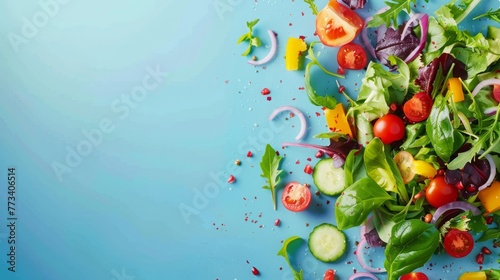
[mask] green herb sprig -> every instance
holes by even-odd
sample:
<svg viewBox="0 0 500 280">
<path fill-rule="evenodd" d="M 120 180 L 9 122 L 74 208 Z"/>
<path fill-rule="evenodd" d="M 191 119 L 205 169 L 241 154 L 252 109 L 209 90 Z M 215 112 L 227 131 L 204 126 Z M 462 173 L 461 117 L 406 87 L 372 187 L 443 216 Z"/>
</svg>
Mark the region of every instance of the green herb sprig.
<svg viewBox="0 0 500 280">
<path fill-rule="evenodd" d="M 485 17 L 500 23 L 500 8 L 496 10 L 493 10 L 491 7 L 486 13 L 482 14 L 479 15 L 474 18 L 473 19 L 473 20 L 477 20 L 477 19 Z"/>
<path fill-rule="evenodd" d="M 262 158 L 260 165 L 262 172 L 260 176 L 267 179 L 267 185 L 262 187 L 265 189 L 269 189 L 272 194 L 272 198 L 274 206 L 274 210 L 278 209 L 277 208 L 276 201 L 276 187 L 280 181 L 280 175 L 282 171 L 278 168 L 283 157 L 277 155 L 275 151 L 269 143 L 266 146 L 265 152 Z"/>
<path fill-rule="evenodd" d="M 314 0 L 304 0 L 305 3 L 309 4 L 310 9 L 311 8 L 313 15 L 317 15 L 319 13 L 318 10 L 318 9 L 315 3 L 314 4 Z"/>
<path fill-rule="evenodd" d="M 242 53 L 242 56 L 247 56 L 252 51 L 252 47 L 259 47 L 263 44 L 261 40 L 258 36 L 254 36 L 253 33 L 253 27 L 259 22 L 259 18 L 254 20 L 246 23 L 247 27 L 248 27 L 249 31 L 241 36 L 240 37 L 237 42 L 237 44 L 239 44 L 245 41 L 248 41 L 249 43 L 248 47 L 245 52 Z"/>
</svg>

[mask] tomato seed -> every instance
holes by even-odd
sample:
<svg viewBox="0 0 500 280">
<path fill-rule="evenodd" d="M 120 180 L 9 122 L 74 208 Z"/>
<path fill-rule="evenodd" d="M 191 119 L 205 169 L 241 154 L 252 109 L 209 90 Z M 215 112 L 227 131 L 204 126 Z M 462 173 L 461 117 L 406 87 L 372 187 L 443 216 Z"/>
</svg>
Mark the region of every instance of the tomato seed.
<svg viewBox="0 0 500 280">
<path fill-rule="evenodd" d="M 230 184 L 235 182 L 236 180 L 236 178 L 232 175 L 230 175 L 227 181 L 229 184 L 230 182 Z"/>
<path fill-rule="evenodd" d="M 483 264 L 484 262 L 484 257 L 483 253 L 479 253 L 476 257 L 476 262 L 479 264 Z"/>
<path fill-rule="evenodd" d="M 312 174 L 313 173 L 313 169 L 311 165 L 309 164 L 307 164 L 304 169 L 304 172 L 308 174 Z"/>
<path fill-rule="evenodd" d="M 281 221 L 279 220 L 281 219 L 276 219 L 274 224 L 275 226 L 279 226 Z"/>
<path fill-rule="evenodd" d="M 490 249 L 486 247 L 482 247 L 481 252 L 484 254 L 489 255 L 493 253 L 489 250 Z"/>
<path fill-rule="evenodd" d="M 264 88 L 263 90 L 262 88 L 261 94 L 263 95 L 267 95 L 271 93 L 271 92 L 268 88 Z"/>
<path fill-rule="evenodd" d="M 254 267 L 252 267 L 252 271 L 253 275 L 259 275 L 260 273 L 258 269 Z"/>
</svg>

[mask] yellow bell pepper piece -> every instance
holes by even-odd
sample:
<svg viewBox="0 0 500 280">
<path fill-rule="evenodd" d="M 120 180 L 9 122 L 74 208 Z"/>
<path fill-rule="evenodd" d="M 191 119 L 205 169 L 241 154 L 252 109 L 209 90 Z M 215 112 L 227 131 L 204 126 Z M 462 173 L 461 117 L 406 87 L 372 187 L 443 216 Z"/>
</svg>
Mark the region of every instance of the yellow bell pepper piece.
<svg viewBox="0 0 500 280">
<path fill-rule="evenodd" d="M 431 179 L 434 178 L 437 173 L 437 171 L 432 164 L 429 163 L 422 160 L 414 160 L 413 163 L 413 167 L 415 171 L 415 173 Z"/>
<path fill-rule="evenodd" d="M 483 271 L 479 271 L 477 272 L 467 272 L 461 275 L 459 279 L 460 280 L 486 280 L 487 278 L 486 273 Z"/>
<path fill-rule="evenodd" d="M 500 210 L 500 182 L 498 181 L 494 181 L 491 186 L 488 187 L 479 192 L 478 196 L 482 204 L 485 208 L 487 212 L 488 213 L 492 213 Z"/>
<path fill-rule="evenodd" d="M 452 99 L 454 103 L 460 102 L 464 100 L 464 95 L 461 80 L 458 78 L 449 78 L 448 81 L 448 91 L 452 92 Z"/>
<path fill-rule="evenodd" d="M 307 50 L 307 44 L 301 39 L 292 37 L 288 39 L 286 47 L 285 62 L 286 70 L 292 71 L 297 70 L 298 70 L 299 66 L 300 55 L 303 51 Z"/>
<path fill-rule="evenodd" d="M 347 135 L 353 137 L 352 131 L 350 126 L 348 122 L 344 107 L 342 103 L 338 103 L 334 109 L 330 109 L 326 108 L 324 110 L 326 121 L 328 127 L 331 132 L 336 132 Z"/>
</svg>

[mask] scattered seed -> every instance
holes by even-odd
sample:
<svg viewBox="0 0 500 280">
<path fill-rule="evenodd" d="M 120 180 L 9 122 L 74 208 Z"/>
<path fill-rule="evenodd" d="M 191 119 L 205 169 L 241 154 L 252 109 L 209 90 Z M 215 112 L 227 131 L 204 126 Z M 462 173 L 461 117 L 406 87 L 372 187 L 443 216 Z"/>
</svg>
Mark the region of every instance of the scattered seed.
<svg viewBox="0 0 500 280">
<path fill-rule="evenodd" d="M 476 257 L 476 262 L 479 264 L 483 264 L 484 262 L 484 257 L 483 253 L 479 253 Z"/>
<path fill-rule="evenodd" d="M 237 166 L 241 165 L 241 160 L 237 159 L 236 161 L 235 159 L 235 165 L 239 165 Z"/>
<path fill-rule="evenodd" d="M 254 267 L 252 267 L 252 271 L 253 275 L 259 275 L 260 273 L 258 269 Z"/>
<path fill-rule="evenodd" d="M 482 246 L 481 252 L 484 254 L 488 255 L 492 254 L 491 250 L 488 249 L 490 248 L 488 248 L 484 246 L 483 248 Z"/>
<path fill-rule="evenodd" d="M 271 92 L 268 88 L 264 88 L 263 90 L 262 88 L 261 94 L 263 95 L 267 95 L 271 93 Z"/>
<path fill-rule="evenodd" d="M 230 182 L 230 184 L 235 182 L 236 180 L 236 178 L 232 175 L 230 175 L 227 181 L 229 184 Z"/>
<path fill-rule="evenodd" d="M 281 222 L 280 219 L 276 219 L 274 224 L 275 226 L 279 226 Z"/>
</svg>

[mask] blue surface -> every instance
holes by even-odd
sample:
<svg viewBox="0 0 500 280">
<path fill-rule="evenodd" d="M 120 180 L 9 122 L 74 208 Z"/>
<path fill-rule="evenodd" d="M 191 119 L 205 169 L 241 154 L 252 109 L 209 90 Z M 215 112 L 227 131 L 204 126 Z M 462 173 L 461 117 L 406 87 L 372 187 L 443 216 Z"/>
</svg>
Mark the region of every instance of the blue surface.
<svg viewBox="0 0 500 280">
<path fill-rule="evenodd" d="M 331 265 L 318 262 L 307 251 L 307 237 L 314 226 L 323 222 L 334 222 L 333 210 L 334 198 L 314 196 L 312 206 L 305 213 L 291 213 L 279 204 L 277 211 L 273 211 L 270 192 L 262 188 L 259 164 L 265 145 L 269 143 L 278 148 L 281 142 L 293 140 L 300 127 L 298 119 L 281 115 L 273 122 L 266 120 L 273 109 L 282 105 L 294 105 L 308 116 L 309 124 L 307 142 L 323 143 L 311 136 L 325 130 L 321 109 L 310 104 L 303 90 L 303 72 L 284 71 L 284 47 L 287 37 L 305 35 L 308 42 L 315 40 L 314 16 L 303 1 L 245 1 L 241 0 L 187 1 L 153 1 L 43 0 L 39 1 L 1 1 L 0 6 L 0 58 L 0 134 L 0 279 L 73 279 L 139 280 L 159 279 L 293 279 L 283 258 L 276 256 L 283 240 L 292 235 L 299 235 L 305 242 L 295 251 L 294 265 L 305 270 L 305 279 L 320 279 L 326 268 L 337 269 L 339 279 L 346 279 L 359 267 L 353 254 L 359 229 L 346 230 L 349 244 L 346 256 Z M 263 58 L 269 47 L 268 28 L 279 34 L 279 54 L 267 67 L 251 67 L 241 55 L 245 47 L 234 43 L 246 31 L 245 21 L 261 18 L 254 32 L 262 37 L 265 46 L 254 53 Z M 312 184 L 311 176 L 303 172 L 304 165 L 317 162 L 311 149 L 289 148 L 283 151 L 284 182 L 294 180 Z M 479 269 L 473 257 L 460 260 L 437 256 L 422 268 L 432 279 L 454 279 L 466 269 Z M 15 234 L 16 272 L 8 271 L 9 240 L 7 203 L 9 166 L 16 168 Z M 364 73 L 350 71 L 344 85 L 355 95 Z M 321 61 L 330 69 L 336 69 L 334 49 L 322 49 Z M 317 82 L 319 89 L 332 92 L 336 90 L 334 79 L 328 78 Z M 498 1 L 483 1 L 483 7 L 474 11 L 473 15 L 492 7 L 498 8 Z M 381 6 L 371 3 L 361 12 L 364 17 Z M 432 11 L 436 4 L 420 2 L 419 10 Z M 497 267 L 496 258 L 487 257 L 483 267 Z M 271 102 L 259 93 L 265 86 L 271 90 Z M 380 264 L 383 258 L 380 251 L 373 253 L 373 261 Z M 253 265 L 262 274 L 257 278 L 250 273 Z M 232 173 L 237 181 L 230 185 L 226 181 Z M 275 228 L 274 221 L 279 218 L 282 224 Z M 241 159 L 241 166 L 233 165 L 236 159 Z M 321 8 L 328 1 L 316 1 Z"/>
</svg>

